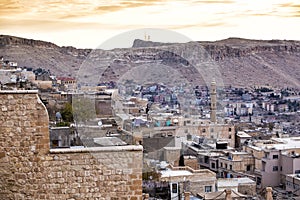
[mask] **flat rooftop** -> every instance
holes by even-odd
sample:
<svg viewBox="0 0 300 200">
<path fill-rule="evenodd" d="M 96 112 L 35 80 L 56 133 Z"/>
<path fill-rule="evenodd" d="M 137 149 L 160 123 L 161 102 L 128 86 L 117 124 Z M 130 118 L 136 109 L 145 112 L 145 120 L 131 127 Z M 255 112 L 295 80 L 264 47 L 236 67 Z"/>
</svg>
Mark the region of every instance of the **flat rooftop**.
<svg viewBox="0 0 300 200">
<path fill-rule="evenodd" d="M 193 175 L 193 173 L 189 171 L 185 170 L 173 170 L 166 168 L 168 169 L 160 171 L 162 179 L 163 178 L 173 177 L 180 176 L 186 176 Z"/>
</svg>

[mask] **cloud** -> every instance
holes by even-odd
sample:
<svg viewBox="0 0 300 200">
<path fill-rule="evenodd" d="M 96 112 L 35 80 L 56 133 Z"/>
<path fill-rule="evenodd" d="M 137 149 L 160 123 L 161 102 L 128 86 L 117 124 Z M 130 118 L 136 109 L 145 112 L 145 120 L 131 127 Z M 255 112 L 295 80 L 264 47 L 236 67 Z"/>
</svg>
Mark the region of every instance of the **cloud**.
<svg viewBox="0 0 300 200">
<path fill-rule="evenodd" d="M 194 0 L 196 1 L 192 1 L 192 3 L 197 4 L 232 4 L 236 2 L 232 0 Z"/>
<path fill-rule="evenodd" d="M 207 23 L 203 23 L 199 22 L 201 23 L 187 24 L 171 25 L 170 25 L 165 28 L 169 29 L 173 29 L 176 30 L 180 29 L 184 29 L 196 27 L 202 28 L 200 27 L 223 27 L 228 25 L 227 23 L 223 22 L 217 22 Z"/>
<path fill-rule="evenodd" d="M 106 12 L 113 12 L 121 10 L 130 8 L 134 8 L 146 6 L 154 5 L 161 2 L 160 0 L 144 0 L 140 1 L 121 1 L 115 4 L 108 5 L 104 5 L 96 7 L 95 11 Z"/>
<path fill-rule="evenodd" d="M 289 12 L 288 12 L 283 15 L 280 16 L 285 17 L 300 17 L 300 5 L 297 1 L 297 3 L 293 2 L 288 2 L 290 3 L 277 4 L 278 7 L 281 8 L 289 9 Z"/>
</svg>

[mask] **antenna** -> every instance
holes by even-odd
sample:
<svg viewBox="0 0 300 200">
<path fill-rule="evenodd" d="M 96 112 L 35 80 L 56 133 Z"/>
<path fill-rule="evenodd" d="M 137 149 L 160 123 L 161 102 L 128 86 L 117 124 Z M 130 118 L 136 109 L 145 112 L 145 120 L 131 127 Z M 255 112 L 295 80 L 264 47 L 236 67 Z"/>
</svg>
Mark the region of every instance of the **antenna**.
<svg viewBox="0 0 300 200">
<path fill-rule="evenodd" d="M 144 40 L 146 41 L 150 41 L 150 35 L 148 35 L 145 31 L 144 36 Z"/>
</svg>

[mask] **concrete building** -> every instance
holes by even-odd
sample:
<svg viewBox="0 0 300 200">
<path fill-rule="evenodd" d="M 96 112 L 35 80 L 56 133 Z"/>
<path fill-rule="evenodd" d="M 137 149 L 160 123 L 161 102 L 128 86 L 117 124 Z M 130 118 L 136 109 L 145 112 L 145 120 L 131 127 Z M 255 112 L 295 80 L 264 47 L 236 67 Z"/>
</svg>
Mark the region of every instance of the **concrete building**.
<svg viewBox="0 0 300 200">
<path fill-rule="evenodd" d="M 300 175 L 298 174 L 287 174 L 286 176 L 285 183 L 285 187 L 286 191 L 291 193 L 291 196 L 297 195 L 295 196 L 300 196 Z"/>
<path fill-rule="evenodd" d="M 233 191 L 238 192 L 244 195 L 250 196 L 252 197 L 256 195 L 256 182 L 246 177 L 242 178 L 219 178 L 217 181 L 217 191 L 223 191 L 227 189 L 229 189 Z"/>
<path fill-rule="evenodd" d="M 219 166 L 219 172 L 221 177 L 229 178 L 246 176 L 244 175 L 248 174 L 253 174 L 254 170 L 255 163 L 254 162 L 254 157 L 250 154 L 246 152 L 229 152 L 225 154 L 227 155 L 218 158 Z"/>
<path fill-rule="evenodd" d="M 256 141 L 251 144 L 244 146 L 245 151 L 249 152 L 254 156 L 255 160 L 255 168 L 254 173 L 256 177 L 257 186 L 263 188 L 269 186 L 279 186 L 280 184 L 284 184 L 286 174 L 292 174 L 300 172 L 300 148 L 299 137 L 292 137 L 290 138 L 272 138 L 271 140 L 261 141 Z"/>
<path fill-rule="evenodd" d="M 181 192 L 186 191 L 191 192 L 193 195 L 197 195 L 197 193 L 201 193 L 214 192 L 217 179 L 216 178 L 216 174 L 213 172 L 207 169 L 203 169 L 195 170 L 189 167 L 177 167 L 169 166 L 166 170 L 162 170 L 160 171 L 161 175 L 159 179 L 161 181 L 166 181 L 170 183 L 171 185 L 174 184 L 179 186 L 177 186 Z"/>
</svg>

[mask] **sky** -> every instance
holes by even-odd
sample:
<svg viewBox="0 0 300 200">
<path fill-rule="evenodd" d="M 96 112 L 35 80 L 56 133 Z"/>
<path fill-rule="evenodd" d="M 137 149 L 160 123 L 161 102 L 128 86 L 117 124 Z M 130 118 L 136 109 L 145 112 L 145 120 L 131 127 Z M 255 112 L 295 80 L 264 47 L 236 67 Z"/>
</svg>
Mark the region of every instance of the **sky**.
<svg viewBox="0 0 300 200">
<path fill-rule="evenodd" d="M 151 41 L 182 42 L 190 40 L 197 41 L 212 41 L 235 37 L 254 39 L 277 39 L 300 40 L 300 0 L 294 0 L 137 0 L 133 1 L 127 0 L 67 0 L 63 1 L 55 0 L 0 0 L 0 34 L 10 35 L 52 42 L 60 46 L 73 46 L 79 48 L 95 48 L 101 46 L 106 48 L 123 47 L 130 47 L 134 38 L 143 39 L 149 34 Z M 122 42 L 111 42 L 122 38 Z M 123 35 L 132 36 L 127 38 Z M 161 32 L 157 30 L 167 30 Z"/>
</svg>

